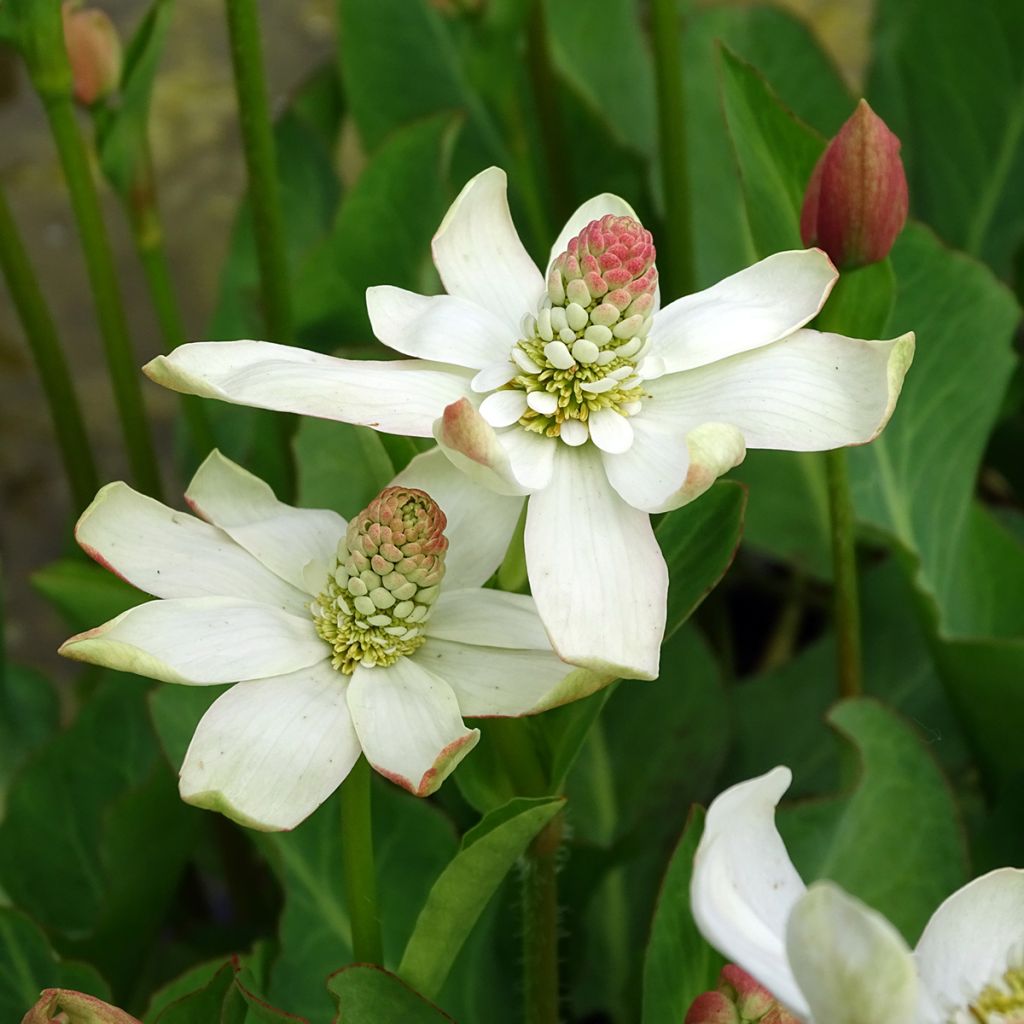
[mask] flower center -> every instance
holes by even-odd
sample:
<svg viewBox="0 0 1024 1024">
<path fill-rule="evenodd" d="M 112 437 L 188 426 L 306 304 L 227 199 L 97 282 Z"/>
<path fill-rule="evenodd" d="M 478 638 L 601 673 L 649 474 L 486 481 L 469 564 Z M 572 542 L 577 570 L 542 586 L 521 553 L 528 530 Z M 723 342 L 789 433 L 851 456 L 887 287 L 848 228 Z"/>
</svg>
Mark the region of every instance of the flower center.
<svg viewBox="0 0 1024 1024">
<path fill-rule="evenodd" d="M 969 1006 L 966 1012 L 958 1015 L 950 1024 L 958 1024 L 962 1021 L 980 1024 L 1024 1024 L 1024 967 L 1018 966 L 1007 970 L 999 981 L 987 986 Z"/>
<path fill-rule="evenodd" d="M 597 413 L 629 417 L 639 412 L 644 398 L 643 375 L 637 368 L 648 351 L 658 274 L 652 237 L 634 218 L 608 215 L 589 224 L 552 263 L 545 294 L 536 316 L 525 317 L 523 336 L 512 348 L 510 358 L 520 372 L 481 406 L 481 413 L 495 426 L 518 424 L 526 429 L 577 446 L 590 437 L 590 423 Z"/>
<path fill-rule="evenodd" d="M 341 540 L 325 589 L 310 606 L 317 632 L 333 648 L 332 666 L 347 675 L 359 667 L 387 666 L 418 649 L 426 640 L 422 630 L 440 590 L 448 541 L 442 534 L 447 522 L 442 511 L 424 491 L 398 487 L 386 489 L 358 516 L 351 521 L 345 537 Z"/>
</svg>

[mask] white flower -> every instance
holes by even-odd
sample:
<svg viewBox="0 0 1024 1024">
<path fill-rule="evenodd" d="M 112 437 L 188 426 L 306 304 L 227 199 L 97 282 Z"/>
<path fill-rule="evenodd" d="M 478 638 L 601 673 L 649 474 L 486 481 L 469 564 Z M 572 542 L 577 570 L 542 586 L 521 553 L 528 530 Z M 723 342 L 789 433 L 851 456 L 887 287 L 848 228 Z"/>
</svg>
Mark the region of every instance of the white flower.
<svg viewBox="0 0 1024 1024">
<path fill-rule="evenodd" d="M 830 882 L 803 884 L 774 825 L 774 808 L 791 781 L 791 771 L 781 766 L 763 776 L 732 787 L 712 802 L 695 859 L 691 893 L 693 914 L 704 937 L 725 956 L 752 975 L 798 1016 L 815 1024 L 1011 1024 L 1024 1019 L 1024 870 L 1003 868 L 976 879 L 946 899 L 933 914 L 913 953 L 889 921 Z"/>
<path fill-rule="evenodd" d="M 507 204 L 505 172 L 493 167 L 471 179 L 450 209 L 433 240 L 433 258 L 448 294 L 429 298 L 389 286 L 368 289 L 368 309 L 375 332 L 385 345 L 414 359 L 385 362 L 347 361 L 284 346 L 249 341 L 189 344 L 145 367 L 151 378 L 173 389 L 238 403 L 338 419 L 394 433 L 434 437 L 458 466 L 503 494 L 530 495 L 525 540 L 531 589 L 554 646 L 564 659 L 624 676 L 655 678 L 666 613 L 667 571 L 648 518 L 694 499 L 743 458 L 747 447 L 811 452 L 870 441 L 888 421 L 913 353 L 913 334 L 891 341 L 865 341 L 800 329 L 818 313 L 837 275 L 820 250 L 778 253 L 704 291 L 679 299 L 660 311 L 653 244 L 626 202 L 609 194 L 590 199 L 576 211 L 554 243 L 547 276 L 534 265 L 516 234 Z"/>
<path fill-rule="evenodd" d="M 343 780 L 362 751 L 376 770 L 419 796 L 433 792 L 477 742 L 480 731 L 466 728 L 462 716 L 518 716 L 577 699 L 609 681 L 565 663 L 553 653 L 531 598 L 479 588 L 499 564 L 518 519 L 518 503 L 473 484 L 436 451 L 418 457 L 350 525 L 333 511 L 297 509 L 279 502 L 267 484 L 214 451 L 199 469 L 185 496 L 197 517 L 171 509 L 119 482 L 105 486 L 77 524 L 76 538 L 91 557 L 156 598 L 64 643 L 60 653 L 80 660 L 187 686 L 237 683 L 214 702 L 199 724 L 181 768 L 180 789 L 185 801 L 220 811 L 244 824 L 263 830 L 291 829 L 309 815 Z"/>
</svg>

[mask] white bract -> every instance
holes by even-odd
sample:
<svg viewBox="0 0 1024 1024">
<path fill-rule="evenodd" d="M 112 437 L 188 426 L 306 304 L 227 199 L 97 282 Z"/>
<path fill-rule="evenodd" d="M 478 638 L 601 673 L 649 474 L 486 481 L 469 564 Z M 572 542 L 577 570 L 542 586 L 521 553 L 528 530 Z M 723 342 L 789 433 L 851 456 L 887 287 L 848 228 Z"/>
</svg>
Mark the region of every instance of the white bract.
<svg viewBox="0 0 1024 1024">
<path fill-rule="evenodd" d="M 258 341 L 185 345 L 145 367 L 151 378 L 173 389 L 232 402 L 348 421 L 393 433 L 434 437 L 456 465 L 500 493 L 529 496 L 525 541 L 531 589 L 554 646 L 564 659 L 622 676 L 656 677 L 666 612 L 667 572 L 648 514 L 676 509 L 704 492 L 719 475 L 740 463 L 748 447 L 810 452 L 870 441 L 891 415 L 913 352 L 913 334 L 890 341 L 867 341 L 800 329 L 820 311 L 837 274 L 819 249 L 778 253 L 712 287 L 660 308 L 652 239 L 623 200 L 606 193 L 578 208 L 554 243 L 546 276 L 535 266 L 518 238 L 508 209 L 505 172 L 493 167 L 469 181 L 433 238 L 433 259 L 448 294 L 427 297 L 387 285 L 368 289 L 367 305 L 375 333 L 385 345 L 413 359 L 382 362 L 350 361 Z"/>
<path fill-rule="evenodd" d="M 436 451 L 418 457 L 350 524 L 331 510 L 296 509 L 277 500 L 269 486 L 215 451 L 199 468 L 185 496 L 196 516 L 173 510 L 119 482 L 105 486 L 77 524 L 76 538 L 90 556 L 157 600 L 140 605 L 97 628 L 71 638 L 60 649 L 68 657 L 187 686 L 236 683 L 216 700 L 199 723 L 181 769 L 180 790 L 185 801 L 220 811 L 251 828 L 292 829 L 338 787 L 362 752 L 379 772 L 419 796 L 432 793 L 478 741 L 479 730 L 466 728 L 462 717 L 526 715 L 586 695 L 610 680 L 561 661 L 552 650 L 531 598 L 480 588 L 501 561 L 519 516 L 519 503 L 473 484 Z"/>
<path fill-rule="evenodd" d="M 792 780 L 789 769 L 782 767 L 726 790 L 711 804 L 695 859 L 691 891 L 692 911 L 703 936 L 725 956 L 753 976 L 796 1015 L 814 1024 L 1016 1024 L 1024 1019 L 1024 870 L 1003 868 L 976 879 L 946 899 L 933 914 L 913 953 L 890 921 L 827 880 L 806 887 L 791 862 L 774 822 L 775 807 Z"/>
</svg>

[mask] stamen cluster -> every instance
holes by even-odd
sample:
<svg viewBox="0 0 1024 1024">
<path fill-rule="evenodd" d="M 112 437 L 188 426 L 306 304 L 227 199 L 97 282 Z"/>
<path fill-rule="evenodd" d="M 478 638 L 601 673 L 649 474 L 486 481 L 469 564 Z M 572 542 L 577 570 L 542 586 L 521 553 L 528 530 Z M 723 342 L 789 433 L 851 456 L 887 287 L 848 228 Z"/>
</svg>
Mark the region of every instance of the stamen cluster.
<svg viewBox="0 0 1024 1024">
<path fill-rule="evenodd" d="M 333 647 L 332 666 L 348 675 L 358 667 L 386 666 L 415 651 L 426 640 L 421 630 L 437 597 L 445 569 L 444 561 L 448 543 L 444 533 L 446 518 L 438 505 L 424 491 L 396 486 L 385 490 L 350 522 L 347 533 L 338 546 L 336 559 L 325 589 L 311 607 L 318 634 Z"/>
<path fill-rule="evenodd" d="M 970 1006 L 966 1014 L 962 1015 L 962 1020 L 980 1024 L 1019 1024 L 1024 1021 L 1024 967 L 1019 966 L 1008 969 L 1002 977 L 1001 982 L 987 986 Z M 952 1024 L 960 1024 L 959 1016 Z"/>
</svg>

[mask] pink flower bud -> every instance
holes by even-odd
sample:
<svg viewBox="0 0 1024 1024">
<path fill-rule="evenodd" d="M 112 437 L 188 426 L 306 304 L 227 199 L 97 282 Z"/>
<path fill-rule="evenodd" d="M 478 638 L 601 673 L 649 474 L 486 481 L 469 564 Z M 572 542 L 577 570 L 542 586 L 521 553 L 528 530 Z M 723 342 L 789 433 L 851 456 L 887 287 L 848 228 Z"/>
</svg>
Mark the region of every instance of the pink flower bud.
<svg viewBox="0 0 1024 1024">
<path fill-rule="evenodd" d="M 820 246 L 840 269 L 852 269 L 884 260 L 905 223 L 908 209 L 907 183 L 900 155 L 900 141 L 862 99 L 856 109 L 823 153 L 812 174 L 805 193 L 800 226 L 803 244 Z"/>
<path fill-rule="evenodd" d="M 111 94 L 119 87 L 122 69 L 122 50 L 118 33 L 112 21 L 103 10 L 80 7 L 72 0 L 68 0 L 62 6 L 64 37 L 72 72 L 74 96 L 79 103 L 89 106 Z"/>
<path fill-rule="evenodd" d="M 752 977 L 735 965 L 727 964 L 721 971 L 717 989 L 700 995 L 692 1004 L 685 1018 L 684 1024 L 799 1024 L 798 1019 L 778 1004 L 774 996 Z"/>
<path fill-rule="evenodd" d="M 38 1001 L 23 1019 L 22 1024 L 140 1024 L 137 1018 L 92 996 L 70 990 L 48 989 L 43 991 Z"/>
</svg>

